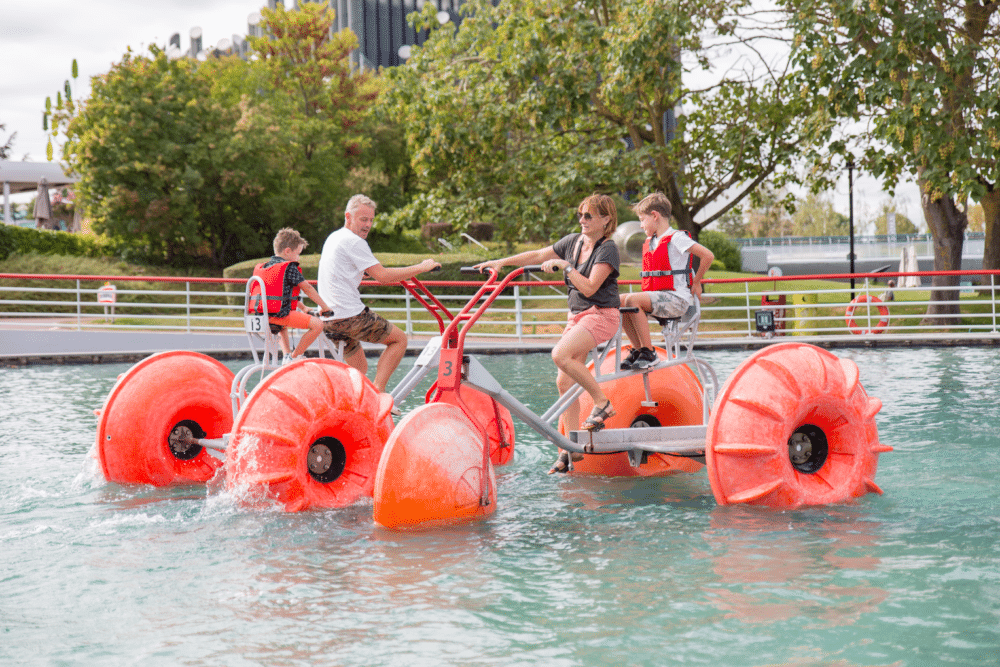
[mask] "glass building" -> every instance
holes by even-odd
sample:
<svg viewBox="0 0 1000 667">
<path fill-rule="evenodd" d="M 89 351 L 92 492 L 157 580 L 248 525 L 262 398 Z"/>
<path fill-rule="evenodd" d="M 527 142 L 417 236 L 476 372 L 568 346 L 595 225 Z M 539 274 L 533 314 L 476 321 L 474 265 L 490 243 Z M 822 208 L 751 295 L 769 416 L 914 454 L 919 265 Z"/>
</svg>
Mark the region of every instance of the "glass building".
<svg viewBox="0 0 1000 667">
<path fill-rule="evenodd" d="M 335 31 L 349 26 L 358 37 L 360 45 L 353 59 L 364 69 L 396 66 L 405 61 L 407 50 L 403 47 L 422 43 L 427 37 L 426 31 L 417 32 L 406 22 L 406 16 L 422 8 L 426 2 L 430 2 L 437 8 L 439 21 L 459 23 L 462 18 L 458 10 L 463 0 L 328 0 L 336 15 Z"/>
</svg>

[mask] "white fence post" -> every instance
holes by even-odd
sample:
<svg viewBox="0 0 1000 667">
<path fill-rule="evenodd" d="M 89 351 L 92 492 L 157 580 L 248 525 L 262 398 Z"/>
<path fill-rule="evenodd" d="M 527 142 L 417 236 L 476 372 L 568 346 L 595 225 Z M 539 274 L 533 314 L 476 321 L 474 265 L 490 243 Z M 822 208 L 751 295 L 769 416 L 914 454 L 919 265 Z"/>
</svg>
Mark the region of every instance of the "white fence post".
<svg viewBox="0 0 1000 667">
<path fill-rule="evenodd" d="M 409 290 L 405 290 L 405 302 L 406 324 L 406 332 L 408 337 L 413 337 L 413 323 L 411 313 L 411 302 L 412 296 Z"/>
<path fill-rule="evenodd" d="M 186 281 L 185 284 L 186 316 L 186 332 L 191 334 L 191 302 L 190 281 Z"/>
<path fill-rule="evenodd" d="M 749 292 L 749 282 L 744 282 L 746 300 L 747 332 L 747 337 L 752 339 L 753 335 L 753 331 L 750 327 L 750 323 L 752 318 L 750 309 Z"/>
<path fill-rule="evenodd" d="M 997 312 L 996 289 L 996 275 L 990 275 L 991 289 L 992 318 L 993 320 L 993 332 L 997 332 Z"/>
<path fill-rule="evenodd" d="M 81 330 L 82 326 L 81 319 L 82 321 L 81 284 L 80 279 L 76 279 L 76 290 L 77 330 Z"/>
<path fill-rule="evenodd" d="M 513 287 L 514 293 L 513 293 L 515 304 L 515 322 L 517 338 L 518 342 L 522 342 L 522 326 L 523 316 L 519 285 L 515 283 Z"/>
</svg>

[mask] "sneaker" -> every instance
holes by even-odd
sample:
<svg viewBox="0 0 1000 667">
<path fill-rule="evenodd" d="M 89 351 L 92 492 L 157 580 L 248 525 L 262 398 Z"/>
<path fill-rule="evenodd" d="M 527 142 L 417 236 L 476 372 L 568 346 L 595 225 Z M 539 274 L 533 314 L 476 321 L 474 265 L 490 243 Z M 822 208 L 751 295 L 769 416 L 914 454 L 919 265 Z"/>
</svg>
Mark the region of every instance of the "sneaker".
<svg viewBox="0 0 1000 667">
<path fill-rule="evenodd" d="M 620 367 L 621 370 L 632 370 L 639 358 L 641 353 L 641 348 L 632 348 L 626 359 L 621 362 Z"/>
<path fill-rule="evenodd" d="M 292 361 L 292 359 L 291 355 L 283 355 L 282 361 L 281 362 L 281 366 L 285 366 L 289 365 Z"/>
<path fill-rule="evenodd" d="M 660 361 L 655 350 L 647 348 L 642 348 L 639 352 L 638 358 L 634 363 L 632 367 L 634 369 L 645 369 L 656 365 Z"/>
</svg>

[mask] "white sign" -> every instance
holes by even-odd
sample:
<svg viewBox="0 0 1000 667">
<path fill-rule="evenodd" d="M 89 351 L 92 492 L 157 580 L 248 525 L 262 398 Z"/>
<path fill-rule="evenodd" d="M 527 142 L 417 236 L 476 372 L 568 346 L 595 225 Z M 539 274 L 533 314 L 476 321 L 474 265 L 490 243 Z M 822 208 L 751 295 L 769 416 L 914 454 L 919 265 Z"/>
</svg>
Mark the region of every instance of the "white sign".
<svg viewBox="0 0 1000 667">
<path fill-rule="evenodd" d="M 267 328 L 267 317 L 263 315 L 245 315 L 245 332 L 253 334 L 263 334 Z"/>
</svg>

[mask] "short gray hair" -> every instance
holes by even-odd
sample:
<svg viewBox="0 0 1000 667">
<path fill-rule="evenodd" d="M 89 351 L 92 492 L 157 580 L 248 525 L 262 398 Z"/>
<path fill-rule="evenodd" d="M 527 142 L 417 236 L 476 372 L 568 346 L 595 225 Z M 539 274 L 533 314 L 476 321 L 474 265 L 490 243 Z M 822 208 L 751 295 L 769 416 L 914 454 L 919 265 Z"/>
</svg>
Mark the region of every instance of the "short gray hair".
<svg viewBox="0 0 1000 667">
<path fill-rule="evenodd" d="M 367 206 L 373 209 L 373 211 L 377 208 L 377 204 L 371 199 L 365 195 L 361 194 L 356 194 L 349 199 L 345 209 L 345 213 L 353 211 L 362 206 Z"/>
</svg>

